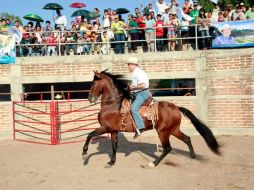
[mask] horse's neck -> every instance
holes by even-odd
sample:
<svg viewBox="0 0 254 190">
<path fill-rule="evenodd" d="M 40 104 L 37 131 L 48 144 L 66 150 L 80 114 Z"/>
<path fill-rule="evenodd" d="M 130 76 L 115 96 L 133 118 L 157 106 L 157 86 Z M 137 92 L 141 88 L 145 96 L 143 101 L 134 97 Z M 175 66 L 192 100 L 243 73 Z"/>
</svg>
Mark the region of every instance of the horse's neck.
<svg viewBox="0 0 254 190">
<path fill-rule="evenodd" d="M 102 108 L 106 106 L 108 107 L 109 106 L 116 107 L 118 108 L 121 104 L 123 98 L 121 93 L 117 88 L 113 87 L 107 87 L 109 88 L 105 88 L 103 94 L 102 92 L 101 105 Z"/>
</svg>

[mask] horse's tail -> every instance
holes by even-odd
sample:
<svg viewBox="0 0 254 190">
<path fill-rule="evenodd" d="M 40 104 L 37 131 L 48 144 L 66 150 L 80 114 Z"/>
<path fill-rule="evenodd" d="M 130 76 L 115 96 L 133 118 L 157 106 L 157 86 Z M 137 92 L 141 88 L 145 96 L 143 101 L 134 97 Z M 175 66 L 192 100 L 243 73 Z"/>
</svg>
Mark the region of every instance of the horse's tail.
<svg viewBox="0 0 254 190">
<path fill-rule="evenodd" d="M 179 109 L 183 114 L 186 117 L 190 119 L 192 124 L 194 125 L 196 129 L 204 139 L 206 142 L 209 148 L 216 154 L 220 154 L 219 149 L 219 144 L 218 144 L 216 139 L 211 130 L 202 122 L 189 110 L 185 108 L 181 107 L 179 107 Z"/>
</svg>

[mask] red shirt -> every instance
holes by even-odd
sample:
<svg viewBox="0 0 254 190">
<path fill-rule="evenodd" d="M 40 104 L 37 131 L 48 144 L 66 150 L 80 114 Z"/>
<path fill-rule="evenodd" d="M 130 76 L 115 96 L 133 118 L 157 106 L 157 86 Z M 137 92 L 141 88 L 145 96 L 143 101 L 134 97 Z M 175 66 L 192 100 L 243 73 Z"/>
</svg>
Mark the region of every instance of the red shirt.
<svg viewBox="0 0 254 190">
<path fill-rule="evenodd" d="M 136 19 L 137 24 L 138 22 L 138 27 L 141 28 L 145 28 L 146 26 L 146 24 L 142 22 L 145 22 L 145 19 L 143 17 L 139 17 L 137 18 Z"/>
<path fill-rule="evenodd" d="M 162 37 L 164 34 L 164 30 L 163 25 L 164 27 L 164 22 L 161 20 L 157 21 L 156 20 L 155 26 L 159 28 L 156 28 L 156 36 L 158 37 Z"/>
<path fill-rule="evenodd" d="M 48 40 L 48 46 L 56 46 L 57 45 L 56 42 L 57 44 L 57 39 L 55 37 L 51 38 L 53 37 L 49 37 Z"/>
</svg>

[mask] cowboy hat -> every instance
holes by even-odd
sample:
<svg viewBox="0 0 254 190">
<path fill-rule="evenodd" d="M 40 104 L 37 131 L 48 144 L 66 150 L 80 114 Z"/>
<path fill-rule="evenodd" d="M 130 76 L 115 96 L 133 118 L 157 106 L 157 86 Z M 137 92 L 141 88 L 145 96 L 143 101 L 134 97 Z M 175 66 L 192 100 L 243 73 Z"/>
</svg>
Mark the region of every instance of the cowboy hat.
<svg viewBox="0 0 254 190">
<path fill-rule="evenodd" d="M 131 64 L 139 66 L 138 59 L 135 57 L 129 57 L 127 61 L 126 60 L 125 64 Z"/>
<path fill-rule="evenodd" d="M 231 30 L 231 26 L 229 24 L 225 24 L 217 29 L 221 32 L 224 30 Z"/>
</svg>

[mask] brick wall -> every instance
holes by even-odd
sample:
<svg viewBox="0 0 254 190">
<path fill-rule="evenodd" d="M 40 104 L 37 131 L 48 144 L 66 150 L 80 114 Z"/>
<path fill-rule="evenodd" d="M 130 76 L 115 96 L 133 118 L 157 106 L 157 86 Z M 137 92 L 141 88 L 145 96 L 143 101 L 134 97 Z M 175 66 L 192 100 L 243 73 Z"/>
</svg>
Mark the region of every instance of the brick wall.
<svg viewBox="0 0 254 190">
<path fill-rule="evenodd" d="M 219 129 L 224 128 L 228 129 L 233 128 L 240 128 L 244 133 L 244 128 L 254 129 L 253 109 L 254 70 L 254 48 L 230 50 L 195 51 L 191 52 L 175 52 L 135 54 L 138 58 L 143 69 L 146 70 L 151 79 L 196 78 L 196 90 L 197 96 L 193 97 L 173 97 L 159 98 L 175 103 L 179 106 L 186 107 L 195 113 L 199 118 L 207 123 L 211 127 Z M 109 69 L 114 73 L 128 74 L 127 66 L 122 63 L 128 59 L 129 55 L 119 55 L 99 56 L 95 55 L 93 56 L 81 56 L 18 58 L 16 65 L 0 65 L 0 83 L 5 84 L 8 80 L 14 88 L 12 88 L 12 100 L 19 100 L 23 83 L 39 83 L 74 82 L 91 81 L 93 76 L 93 70 Z M 1 109 L 0 114 L 1 119 L 0 124 L 1 138 L 11 138 L 12 129 L 11 104 L 0 102 Z M 77 118 L 78 113 L 62 116 L 61 120 Z M 190 126 L 190 121 L 183 119 L 182 125 Z M 66 124 L 66 128 L 71 127 Z M 74 105 L 78 107 L 83 105 Z"/>
</svg>

